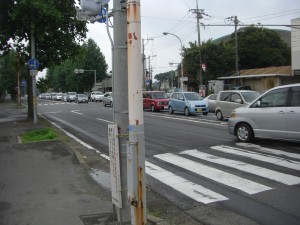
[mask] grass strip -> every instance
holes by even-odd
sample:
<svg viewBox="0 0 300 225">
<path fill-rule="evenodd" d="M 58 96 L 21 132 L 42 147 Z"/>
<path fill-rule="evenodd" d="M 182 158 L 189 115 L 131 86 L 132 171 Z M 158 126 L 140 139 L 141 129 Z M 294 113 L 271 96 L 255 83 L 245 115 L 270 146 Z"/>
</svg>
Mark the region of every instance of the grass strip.
<svg viewBox="0 0 300 225">
<path fill-rule="evenodd" d="M 57 134 L 55 130 L 49 127 L 47 127 L 45 128 L 38 129 L 36 130 L 28 131 L 20 135 L 22 142 L 23 143 L 32 142 L 36 142 L 50 140 L 54 140 L 58 138 Z"/>
</svg>

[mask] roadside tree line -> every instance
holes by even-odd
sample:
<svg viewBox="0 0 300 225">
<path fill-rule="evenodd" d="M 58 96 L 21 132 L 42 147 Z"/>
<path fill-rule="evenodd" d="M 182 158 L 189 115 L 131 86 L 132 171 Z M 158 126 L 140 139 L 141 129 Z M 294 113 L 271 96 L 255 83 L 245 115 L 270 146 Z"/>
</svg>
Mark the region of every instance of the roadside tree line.
<svg viewBox="0 0 300 225">
<path fill-rule="evenodd" d="M 211 39 L 202 43 L 200 47 L 195 43 L 190 42 L 188 47 L 184 48 L 183 59 L 184 76 L 188 77 L 187 85 L 197 91 L 200 83 L 200 55 L 201 53 L 202 63 L 206 65 L 206 70 L 202 71 L 203 77 L 203 84 L 207 84 L 208 80 L 213 80 L 221 76 L 228 76 L 235 73 L 235 38 L 234 33 L 221 40 L 213 40 Z M 253 26 L 241 28 L 238 31 L 238 44 L 239 70 L 245 69 L 260 68 L 274 66 L 282 66 L 291 65 L 291 49 L 280 37 L 276 31 L 266 28 Z M 174 71 L 157 74 L 154 78 L 157 79 L 160 83 L 167 80 L 171 86 L 172 81 L 171 78 L 174 77 Z M 178 64 L 177 75 L 181 75 L 181 66 Z M 177 76 L 172 82 L 177 85 Z"/>
</svg>

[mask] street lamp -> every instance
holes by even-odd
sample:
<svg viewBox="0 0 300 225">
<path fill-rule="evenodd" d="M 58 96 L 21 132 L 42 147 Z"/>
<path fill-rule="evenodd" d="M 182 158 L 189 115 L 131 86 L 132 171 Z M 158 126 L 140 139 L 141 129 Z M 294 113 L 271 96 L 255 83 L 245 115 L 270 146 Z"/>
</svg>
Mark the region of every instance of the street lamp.
<svg viewBox="0 0 300 225">
<path fill-rule="evenodd" d="M 181 48 L 181 76 L 180 83 L 180 87 L 183 91 L 183 47 L 181 39 L 176 35 L 172 33 L 164 32 L 163 31 L 163 35 L 169 35 L 167 34 L 175 36 L 180 42 Z"/>
</svg>

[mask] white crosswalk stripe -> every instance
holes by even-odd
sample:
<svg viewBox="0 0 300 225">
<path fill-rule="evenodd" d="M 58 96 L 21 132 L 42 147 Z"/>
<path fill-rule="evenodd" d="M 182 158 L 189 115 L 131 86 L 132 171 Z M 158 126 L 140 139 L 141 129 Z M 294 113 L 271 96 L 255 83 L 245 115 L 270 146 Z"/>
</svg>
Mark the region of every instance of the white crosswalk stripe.
<svg viewBox="0 0 300 225">
<path fill-rule="evenodd" d="M 155 155 L 153 157 L 169 164 L 167 166 L 174 165 L 172 172 L 162 167 L 155 165 L 155 160 L 151 163 L 146 161 L 146 173 L 152 177 L 179 192 L 195 200 L 204 204 L 208 204 L 214 202 L 229 200 L 229 197 L 203 186 L 178 175 L 176 171 L 181 171 L 181 175 L 185 171 L 191 171 L 195 176 L 204 177 L 208 180 L 211 180 L 215 183 L 227 186 L 231 188 L 236 189 L 251 195 L 271 190 L 275 188 L 270 185 L 262 184 L 253 180 L 257 176 L 267 180 L 265 182 L 274 181 L 286 185 L 295 185 L 300 184 L 300 177 L 270 169 L 267 165 L 263 167 L 251 164 L 251 160 L 266 162 L 294 170 L 300 170 L 300 162 L 293 159 L 298 159 L 298 155 L 291 157 L 291 154 L 280 151 L 280 158 L 279 153 L 273 154 L 265 149 L 261 152 L 254 152 L 244 149 L 231 147 L 222 145 L 210 147 L 213 151 L 209 154 L 195 149 L 183 151 L 177 154 L 168 153 Z M 251 178 L 238 176 L 229 172 L 214 168 L 214 164 L 229 168 L 229 171 L 240 171 L 249 174 Z M 230 159 L 230 155 L 240 156 L 242 160 L 236 160 Z M 214 154 L 218 152 L 228 153 L 228 158 L 226 155 L 221 157 Z M 202 164 L 198 160 L 209 162 L 209 165 Z M 284 156 L 292 159 L 285 159 Z M 243 162 L 247 159 L 247 163 Z"/>
<path fill-rule="evenodd" d="M 219 201 L 227 200 L 229 198 L 226 198 L 226 197 L 201 186 L 174 174 L 168 171 L 149 162 L 146 162 L 146 173 L 151 176 L 165 184 L 185 195 L 199 202 L 206 204 Z"/>
<path fill-rule="evenodd" d="M 235 155 L 242 156 L 261 161 L 277 165 L 278 166 L 280 166 L 300 171 L 300 162 L 275 156 L 267 155 L 264 153 L 256 153 L 246 150 L 243 149 L 226 146 L 220 145 L 222 146 L 215 146 L 211 147 L 211 149 Z"/>
<path fill-rule="evenodd" d="M 205 165 L 170 153 L 165 153 L 167 154 L 155 155 L 156 158 L 183 168 L 199 175 L 220 183 L 224 184 L 233 188 L 238 189 L 249 194 L 255 194 L 264 191 L 272 189 L 272 188 L 252 181 L 220 170 L 210 167 Z"/>
<path fill-rule="evenodd" d="M 184 154 L 192 156 L 200 159 L 229 167 L 252 174 L 276 181 L 284 184 L 291 185 L 299 184 L 300 182 L 300 178 L 292 175 L 282 173 L 268 169 L 253 165 L 248 164 L 240 161 L 232 160 L 220 157 L 205 153 L 200 152 L 196 150 L 186 150 L 188 151 L 184 151 L 180 154 Z"/>
</svg>

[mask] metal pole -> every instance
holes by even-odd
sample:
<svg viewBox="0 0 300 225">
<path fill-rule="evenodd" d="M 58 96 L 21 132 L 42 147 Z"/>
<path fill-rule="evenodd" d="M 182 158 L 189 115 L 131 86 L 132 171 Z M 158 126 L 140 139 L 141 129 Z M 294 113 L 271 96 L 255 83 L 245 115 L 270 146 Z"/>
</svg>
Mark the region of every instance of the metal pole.
<svg viewBox="0 0 300 225">
<path fill-rule="evenodd" d="M 199 58 L 200 70 L 199 76 L 200 82 L 199 81 L 200 85 L 200 90 L 203 95 L 203 81 L 202 68 L 202 64 L 201 47 L 200 30 L 200 23 L 199 21 L 202 17 L 201 13 L 202 15 L 203 10 L 199 10 L 202 12 L 199 12 L 198 5 L 198 0 L 196 0 L 197 16 L 197 21 L 198 37 L 198 43 L 200 54 Z"/>
<path fill-rule="evenodd" d="M 33 114 L 34 124 L 38 123 L 37 122 L 37 108 L 36 91 L 36 75 L 32 75 L 32 88 L 33 106 Z M 35 59 L 35 37 L 34 28 L 34 24 L 31 20 L 31 58 L 34 59 Z"/>
<path fill-rule="evenodd" d="M 127 9 L 127 28 L 128 36 L 127 34 L 128 58 L 128 77 L 129 123 L 128 161 L 127 163 L 128 169 L 128 196 L 131 206 L 131 225 L 145 225 L 147 220 L 146 217 L 145 168 L 145 153 L 144 130 L 143 105 L 142 78 L 141 80 L 142 72 L 141 41 L 141 31 L 140 8 L 140 0 L 128 0 Z"/>
<path fill-rule="evenodd" d="M 235 31 L 235 56 L 236 54 L 235 61 L 236 72 L 237 74 L 235 75 L 239 76 L 239 70 L 238 63 L 239 59 L 238 54 L 238 40 L 237 31 L 237 27 L 239 20 L 238 22 L 237 16 L 234 17 Z"/>
<path fill-rule="evenodd" d="M 131 221 L 130 212 L 130 206 L 128 203 L 127 192 L 128 194 L 127 175 L 127 154 L 128 132 L 128 81 L 127 75 L 128 71 L 127 62 L 127 47 L 126 43 L 127 39 L 127 30 L 126 5 L 127 1 L 113 0 L 113 7 L 114 25 L 113 34 L 114 32 L 113 39 L 114 48 L 113 55 L 113 96 L 114 104 L 113 110 L 114 118 L 114 122 L 118 127 L 119 138 L 120 172 L 121 194 L 122 204 L 122 208 L 116 207 L 118 220 L 121 224 L 126 223 Z"/>
<path fill-rule="evenodd" d="M 94 70 L 94 85 L 96 88 L 96 70 Z"/>
</svg>

